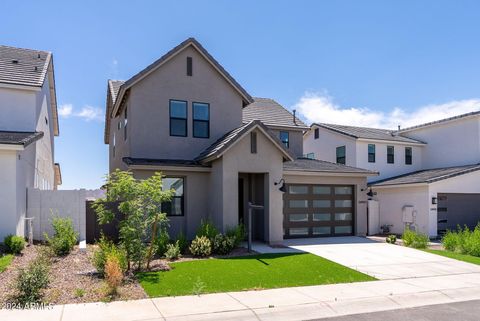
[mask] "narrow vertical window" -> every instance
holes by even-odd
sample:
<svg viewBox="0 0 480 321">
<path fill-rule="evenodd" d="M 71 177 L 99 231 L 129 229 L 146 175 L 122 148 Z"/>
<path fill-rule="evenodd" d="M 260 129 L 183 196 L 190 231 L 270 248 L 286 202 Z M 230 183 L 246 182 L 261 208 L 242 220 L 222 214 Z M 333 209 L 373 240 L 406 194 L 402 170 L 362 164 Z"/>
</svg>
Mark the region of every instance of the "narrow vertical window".
<svg viewBox="0 0 480 321">
<path fill-rule="evenodd" d="M 116 155 L 116 137 L 114 132 L 113 137 L 113 143 L 112 152 L 114 158 Z"/>
<path fill-rule="evenodd" d="M 376 148 L 375 144 L 368 144 L 368 162 L 371 163 L 375 163 L 376 159 Z"/>
<path fill-rule="evenodd" d="M 389 164 L 393 164 L 394 162 L 394 146 L 387 146 L 387 163 Z"/>
<path fill-rule="evenodd" d="M 251 146 L 251 152 L 252 154 L 256 154 L 257 152 L 257 133 L 255 132 L 251 132 L 250 136 Z"/>
<path fill-rule="evenodd" d="M 127 125 L 128 121 L 127 114 L 127 109 L 129 108 L 125 107 L 124 118 L 124 140 L 128 139 L 127 138 Z"/>
<path fill-rule="evenodd" d="M 193 64 L 192 57 L 187 57 L 187 76 L 192 76 L 193 74 L 193 68 L 192 70 L 193 65 L 191 64 Z"/>
<path fill-rule="evenodd" d="M 318 139 L 319 137 L 319 128 L 315 128 L 314 133 L 314 139 Z"/>
<path fill-rule="evenodd" d="M 194 102 L 192 105 L 193 113 L 193 137 L 200 138 L 209 138 L 209 104 L 203 103 Z"/>
<path fill-rule="evenodd" d="M 282 143 L 283 143 L 286 148 L 289 148 L 289 132 L 285 131 L 280 131 L 280 139 Z"/>
<path fill-rule="evenodd" d="M 170 100 L 170 136 L 176 136 L 187 137 L 187 102 L 185 101 L 174 100 Z"/>
<path fill-rule="evenodd" d="M 342 164 L 345 165 L 346 163 L 346 146 L 340 146 L 336 148 L 336 161 L 338 164 Z"/>
<path fill-rule="evenodd" d="M 412 152 L 412 148 L 410 147 L 405 147 L 405 164 L 408 165 L 412 165 L 413 157 Z"/>
</svg>

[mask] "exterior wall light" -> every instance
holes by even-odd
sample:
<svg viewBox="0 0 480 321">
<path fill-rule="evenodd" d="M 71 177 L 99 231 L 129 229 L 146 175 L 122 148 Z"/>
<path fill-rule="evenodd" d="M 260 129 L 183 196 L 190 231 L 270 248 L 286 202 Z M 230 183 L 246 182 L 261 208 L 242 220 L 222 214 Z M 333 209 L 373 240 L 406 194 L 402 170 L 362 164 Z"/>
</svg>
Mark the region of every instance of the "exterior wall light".
<svg viewBox="0 0 480 321">
<path fill-rule="evenodd" d="M 437 197 L 432 197 L 432 204 L 435 205 L 438 203 Z"/>
<path fill-rule="evenodd" d="M 279 186 L 279 191 L 283 192 L 284 194 L 286 191 L 285 181 L 283 178 L 278 182 L 274 182 L 275 187 L 276 185 L 280 185 L 281 184 L 280 188 Z"/>
</svg>

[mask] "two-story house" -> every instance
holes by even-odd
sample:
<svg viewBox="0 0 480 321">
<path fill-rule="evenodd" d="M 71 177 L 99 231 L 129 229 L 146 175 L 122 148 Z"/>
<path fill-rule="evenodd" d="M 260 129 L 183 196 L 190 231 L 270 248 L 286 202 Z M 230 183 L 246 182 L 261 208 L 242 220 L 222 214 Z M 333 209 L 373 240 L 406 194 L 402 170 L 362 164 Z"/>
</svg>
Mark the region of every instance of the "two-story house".
<svg viewBox="0 0 480 321">
<path fill-rule="evenodd" d="M 9 234 L 24 235 L 28 188 L 49 189 L 56 189 L 61 182 L 60 167 L 54 163 L 54 136 L 58 136 L 59 132 L 56 101 L 53 62 L 52 54 L 48 52 L 4 46 L 0 46 L 0 199 L 0 239 Z"/>
<path fill-rule="evenodd" d="M 466 114 L 398 130 L 389 130 L 325 124 L 313 124 L 310 131 L 304 135 L 304 148 L 306 153 L 315 153 L 318 158 L 377 171 L 380 177 L 369 180 L 372 199 L 378 201 L 379 226 L 388 224 L 393 232 L 400 234 L 408 226 L 434 237 L 443 233 L 448 229 L 456 229 L 458 225 L 474 228 L 480 220 L 480 213 L 476 210 L 480 205 L 480 140 L 480 111 Z"/>
<path fill-rule="evenodd" d="M 304 158 L 302 137 L 308 126 L 272 99 L 254 98 L 193 38 L 189 38 L 127 81 L 108 80 L 106 114 L 105 143 L 109 145 L 109 161 L 110 173 L 116 169 L 131 170 L 136 178 L 142 179 L 160 170 L 165 176 L 164 187 L 175 189 L 176 193 L 172 201 L 163 208 L 170 220 L 170 233 L 172 237 L 181 231 L 192 239 L 202 219 L 211 219 L 221 231 L 246 221 L 249 202 L 264 206 L 263 211 L 256 211 L 253 220 L 254 238 L 272 243 L 281 242 L 283 238 L 341 235 L 364 235 L 366 231 L 366 177 L 377 174 L 368 170 Z"/>
</svg>

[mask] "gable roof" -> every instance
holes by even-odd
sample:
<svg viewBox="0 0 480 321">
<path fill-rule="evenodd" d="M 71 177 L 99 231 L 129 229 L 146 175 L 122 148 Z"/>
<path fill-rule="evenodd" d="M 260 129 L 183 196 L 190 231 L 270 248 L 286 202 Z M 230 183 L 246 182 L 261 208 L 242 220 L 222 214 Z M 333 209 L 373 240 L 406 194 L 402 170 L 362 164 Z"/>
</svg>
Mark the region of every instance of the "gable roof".
<svg viewBox="0 0 480 321">
<path fill-rule="evenodd" d="M 40 87 L 43 85 L 52 56 L 50 52 L 12 47 L 8 46 L 0 45 L 0 82 L 14 85 L 18 85 Z"/>
<path fill-rule="evenodd" d="M 222 156 L 225 152 L 242 138 L 254 129 L 257 128 L 261 130 L 265 135 L 283 154 L 285 159 L 289 160 L 293 160 L 294 156 L 287 150 L 285 148 L 279 139 L 274 135 L 270 131 L 260 120 L 254 120 L 231 131 L 223 136 L 214 143 L 207 148 L 196 157 L 195 160 L 201 162 L 208 162 L 218 158 Z"/>
<path fill-rule="evenodd" d="M 422 170 L 386 179 L 385 179 L 370 183 L 369 186 L 375 186 L 373 187 L 384 186 L 401 185 L 426 183 L 428 184 L 442 180 L 447 179 L 480 170 L 480 164 L 473 164 L 475 165 L 470 165 L 451 167 Z"/>
<path fill-rule="evenodd" d="M 341 164 L 328 162 L 326 161 L 307 158 L 298 158 L 294 160 L 283 163 L 284 170 L 289 171 L 316 172 L 346 173 L 353 174 L 364 174 L 367 176 L 374 176 L 379 174 L 376 172 L 360 168 L 347 166 Z"/>
<path fill-rule="evenodd" d="M 310 128 L 297 117 L 296 117 L 294 123 L 293 114 L 273 99 L 254 97 L 254 102 L 248 105 L 243 108 L 243 122 L 248 123 L 253 120 L 260 120 L 264 124 L 268 126 L 274 126 L 303 129 L 306 130 Z"/>
<path fill-rule="evenodd" d="M 39 139 L 45 134 L 42 132 L 32 132 L 10 131 L 0 131 L 0 144 L 11 145 L 21 145 L 25 147 Z"/>
<path fill-rule="evenodd" d="M 125 81 L 119 80 L 108 80 L 108 88 L 110 92 L 113 104 L 114 103 L 115 103 L 117 96 L 121 86 L 122 85 L 126 82 Z"/>
<path fill-rule="evenodd" d="M 471 112 L 451 117 L 439 120 L 426 123 L 398 130 L 397 133 L 401 133 L 417 129 L 445 123 L 470 117 L 479 116 L 480 116 L 480 111 L 473 111 L 475 112 Z"/>
<path fill-rule="evenodd" d="M 315 123 L 310 127 L 317 126 L 323 128 L 357 139 L 363 139 L 380 140 L 398 142 L 418 144 L 425 144 L 424 142 L 396 134 L 396 131 L 393 130 L 353 126 L 339 125 L 335 124 Z"/>
</svg>

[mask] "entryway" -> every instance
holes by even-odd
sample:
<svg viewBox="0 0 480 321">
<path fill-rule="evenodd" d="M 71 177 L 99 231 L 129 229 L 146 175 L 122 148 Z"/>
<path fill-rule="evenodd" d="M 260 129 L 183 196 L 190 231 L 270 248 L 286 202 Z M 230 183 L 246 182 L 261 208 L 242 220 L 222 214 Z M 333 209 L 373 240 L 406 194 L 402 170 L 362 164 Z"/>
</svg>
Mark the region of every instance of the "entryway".
<svg viewBox="0 0 480 321">
<path fill-rule="evenodd" d="M 238 182 L 238 222 L 243 223 L 248 227 L 248 203 L 251 202 L 252 204 L 265 206 L 268 195 L 264 194 L 269 190 L 264 185 L 269 183 L 265 178 L 267 174 L 259 173 L 239 173 Z M 268 215 L 266 210 L 257 210 L 253 212 L 252 227 L 252 239 L 258 241 L 268 241 Z"/>
</svg>

